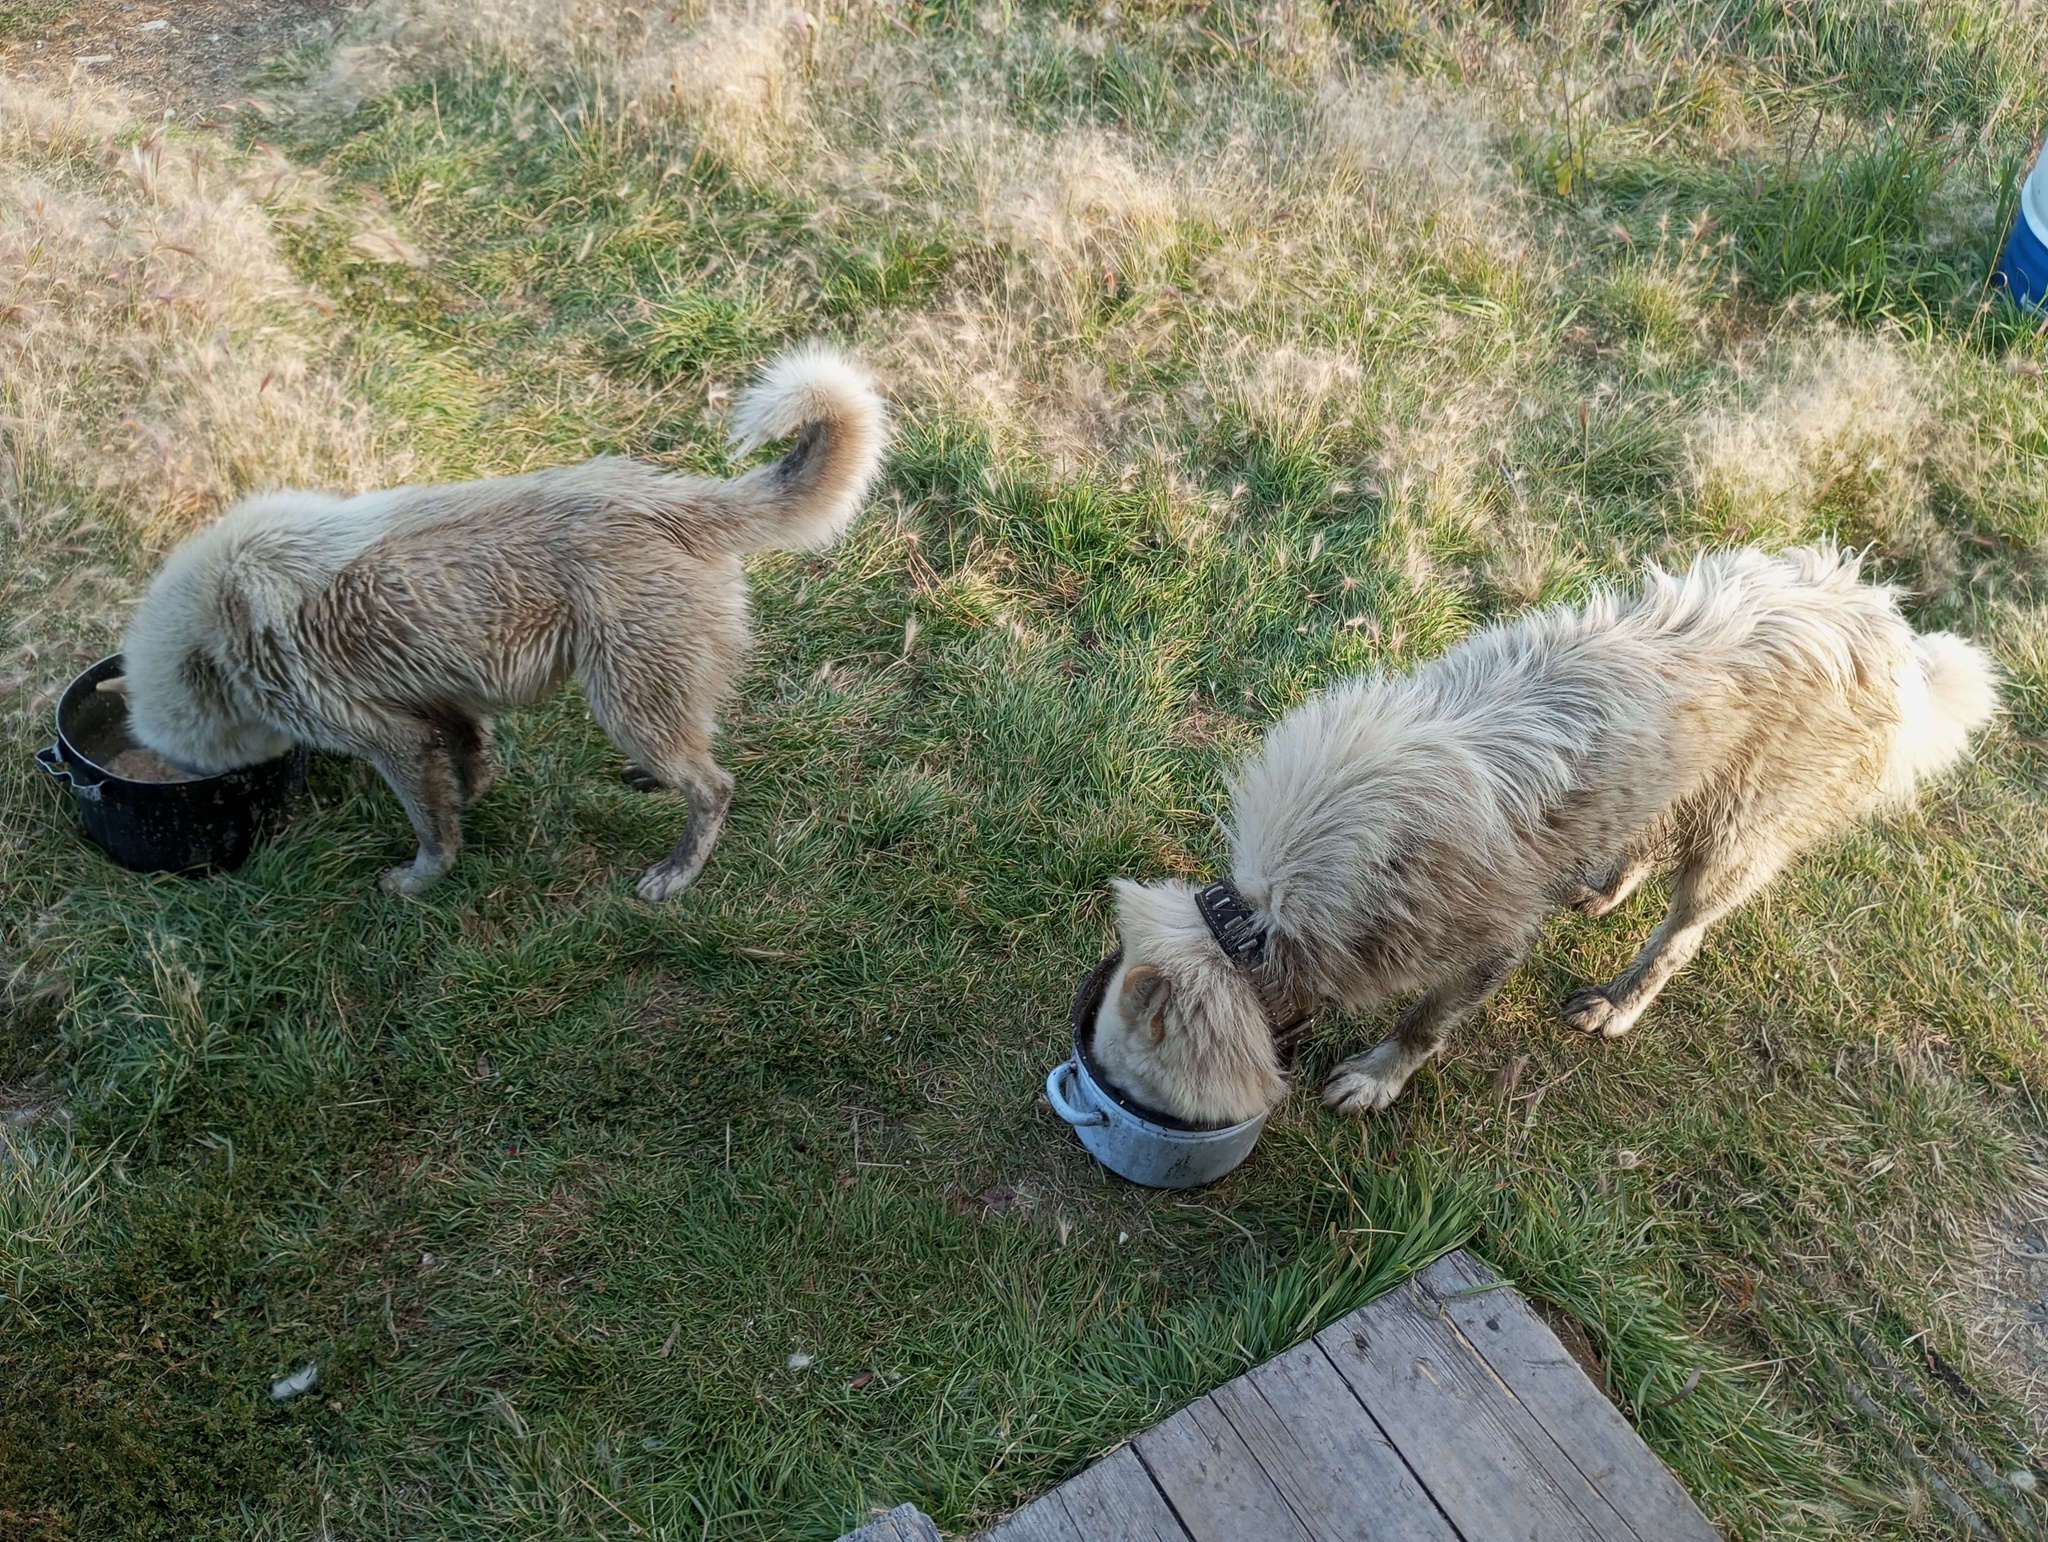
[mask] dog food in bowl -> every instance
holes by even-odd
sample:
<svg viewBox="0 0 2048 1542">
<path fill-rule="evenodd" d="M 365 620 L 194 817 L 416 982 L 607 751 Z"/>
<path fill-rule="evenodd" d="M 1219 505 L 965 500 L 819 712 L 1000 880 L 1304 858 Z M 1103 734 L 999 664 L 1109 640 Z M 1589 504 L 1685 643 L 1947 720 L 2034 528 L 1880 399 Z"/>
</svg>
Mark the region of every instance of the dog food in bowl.
<svg viewBox="0 0 2048 1542">
<path fill-rule="evenodd" d="M 183 770 L 150 749 L 136 747 L 123 750 L 106 761 L 106 769 L 125 780 L 152 783 L 168 783 L 198 780 L 197 775 Z"/>
<path fill-rule="evenodd" d="M 1046 1080 L 1047 1100 L 1095 1158 L 1118 1175 L 1147 1187 L 1186 1189 L 1216 1180 L 1242 1163 L 1258 1140 L 1268 1117 L 1265 1113 L 1236 1125 L 1214 1128 L 1196 1127 L 1128 1097 L 1103 1078 L 1090 1052 L 1096 1018 L 1109 981 L 1122 957 L 1115 951 L 1096 965 L 1077 995 L 1072 1014 L 1073 1057 L 1054 1068 Z"/>
</svg>

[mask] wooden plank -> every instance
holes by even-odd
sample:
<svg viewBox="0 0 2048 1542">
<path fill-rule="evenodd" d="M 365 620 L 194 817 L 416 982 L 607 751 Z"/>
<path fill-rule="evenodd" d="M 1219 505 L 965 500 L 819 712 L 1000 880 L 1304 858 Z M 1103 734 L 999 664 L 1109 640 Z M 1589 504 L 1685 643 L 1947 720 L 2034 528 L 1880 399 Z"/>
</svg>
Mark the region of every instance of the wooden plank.
<svg viewBox="0 0 2048 1542">
<path fill-rule="evenodd" d="M 1313 1542 L 1279 1491 L 1211 1398 L 1202 1398 L 1134 1440 L 1133 1445 L 1148 1472 L 1194 1542 Z"/>
<path fill-rule="evenodd" d="M 1682 1486 L 1593 1382 L 1521 1295 L 1500 1285 L 1497 1275 L 1461 1251 L 1447 1256 L 1422 1274 L 1418 1282 L 1585 1476 L 1642 1537 L 1682 1542 L 1720 1542 L 1719 1536 Z"/>
<path fill-rule="evenodd" d="M 1662 1542 L 1661 1538 L 1638 1538 L 1439 1310 L 1439 1304 L 1411 1282 L 1326 1329 L 1315 1339 L 1436 1502 L 1468 1542 Z"/>
<path fill-rule="evenodd" d="M 994 1527 L 979 1535 L 978 1542 L 1088 1542 L 1087 1538 L 1075 1529 L 1063 1500 L 1064 1488 L 1053 1490 L 1008 1516 Z"/>
<path fill-rule="evenodd" d="M 1304 1343 L 1217 1390 L 1211 1398 L 1314 1542 L 1460 1542 L 1458 1535 L 1316 1343 Z"/>
<path fill-rule="evenodd" d="M 1188 1533 L 1131 1447 L 1126 1446 L 1112 1453 L 1059 1490 L 1071 1520 L 1084 1542 L 1189 1542 Z"/>
<path fill-rule="evenodd" d="M 841 1538 L 839 1542 L 944 1542 L 933 1521 L 913 1505 L 905 1504 L 876 1517 L 867 1524 Z"/>
<path fill-rule="evenodd" d="M 1187 1534 L 1129 1446 L 1114 1451 L 1055 1490 L 1018 1511 L 983 1536 L 982 1542 L 1191 1542 Z"/>
</svg>

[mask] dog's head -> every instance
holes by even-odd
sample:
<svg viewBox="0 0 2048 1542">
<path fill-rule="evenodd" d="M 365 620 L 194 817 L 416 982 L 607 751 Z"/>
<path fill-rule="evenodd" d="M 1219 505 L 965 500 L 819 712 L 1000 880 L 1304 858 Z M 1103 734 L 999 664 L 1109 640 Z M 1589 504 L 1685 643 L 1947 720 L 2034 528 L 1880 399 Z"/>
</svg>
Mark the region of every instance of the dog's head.
<svg viewBox="0 0 2048 1542">
<path fill-rule="evenodd" d="M 189 772 L 215 774 L 275 758 L 290 749 L 292 741 L 263 716 L 250 666 L 256 644 L 249 597 L 241 590 L 231 547 L 217 527 L 182 545 L 163 565 L 130 622 L 123 644 L 130 729 L 136 741 Z"/>
<path fill-rule="evenodd" d="M 1114 886 L 1124 958 L 1106 986 L 1090 1049 L 1102 1073 L 1121 1091 L 1190 1123 L 1211 1126 L 1235 1124 L 1267 1111 L 1284 1096 L 1286 1084 L 1259 995 L 1219 947 L 1195 904 L 1192 888 L 1176 881 L 1143 885 L 1119 880 Z"/>
</svg>

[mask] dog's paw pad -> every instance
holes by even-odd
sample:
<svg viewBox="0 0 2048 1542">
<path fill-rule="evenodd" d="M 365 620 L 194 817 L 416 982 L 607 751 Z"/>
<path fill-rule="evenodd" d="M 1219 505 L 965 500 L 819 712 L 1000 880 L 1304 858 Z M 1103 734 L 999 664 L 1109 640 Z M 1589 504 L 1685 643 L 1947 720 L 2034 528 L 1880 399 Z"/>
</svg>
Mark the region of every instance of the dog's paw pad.
<svg viewBox="0 0 2048 1542">
<path fill-rule="evenodd" d="M 647 792 L 658 790 L 664 785 L 654 774 L 632 761 L 627 761 L 621 767 L 618 774 L 623 783 L 636 791 Z"/>
<path fill-rule="evenodd" d="M 1634 1014 L 1625 1013 L 1600 986 L 1582 988 L 1567 999 L 1560 1011 L 1561 1020 L 1568 1026 L 1591 1035 L 1612 1038 L 1626 1033 L 1634 1024 Z"/>
</svg>

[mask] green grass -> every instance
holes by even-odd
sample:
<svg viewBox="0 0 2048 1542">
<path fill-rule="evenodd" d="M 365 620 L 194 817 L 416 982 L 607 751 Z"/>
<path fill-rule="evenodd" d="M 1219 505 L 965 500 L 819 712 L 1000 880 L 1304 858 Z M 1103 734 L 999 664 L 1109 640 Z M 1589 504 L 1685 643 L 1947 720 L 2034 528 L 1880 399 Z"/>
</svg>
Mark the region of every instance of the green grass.
<svg viewBox="0 0 2048 1542">
<path fill-rule="evenodd" d="M 19 0 L 0 15 L 0 38 L 33 38 L 52 29 L 74 6 L 74 0 Z"/>
<path fill-rule="evenodd" d="M 0 445 L 0 664 L 8 745 L 0 779 L 0 1209 L 0 1537 L 832 1537 L 874 1505 L 913 1499 L 963 1534 L 1462 1241 L 1588 1333 L 1615 1398 L 1731 1537 L 1936 1538 L 1963 1534 L 1929 1477 L 1965 1496 L 1992 1535 L 2033 1536 L 2048 1509 L 1980 1473 L 2027 1465 L 2027 1424 L 1959 1316 L 1950 1276 L 2043 1137 L 2048 516 L 2042 330 L 1982 287 L 2014 174 L 2048 108 L 2043 30 L 1992 5 L 1337 6 L 1268 14 L 1224 0 L 1204 8 L 921 7 L 836 19 L 785 78 L 795 116 L 739 129 L 648 109 L 598 39 L 571 56 L 512 28 L 408 59 L 363 98 L 314 91 L 264 131 L 318 181 L 266 196 L 276 247 L 322 305 L 283 295 L 232 323 L 245 353 L 286 325 L 368 413 L 380 466 L 467 477 L 618 450 L 723 472 L 716 407 L 782 341 L 826 331 L 874 358 L 898 395 L 899 431 L 882 494 L 838 550 L 755 563 L 760 642 L 724 730 L 738 801 L 704 880 L 659 911 L 630 899 L 630 878 L 675 839 L 679 806 L 632 793 L 574 694 L 500 724 L 505 778 L 469 817 L 462 865 L 422 903 L 374 889 L 410 842 L 397 802 L 363 766 L 323 760 L 299 820 L 237 875 L 202 883 L 124 876 L 99 860 L 29 758 L 76 656 L 98 652 L 166 537 L 124 494 L 12 427 Z M 1578 983 L 1611 975 L 1658 916 L 1658 885 L 1600 924 L 1560 921 L 1504 993 L 1387 1115 L 1357 1124 L 1292 1099 L 1244 1170 L 1194 1196 L 1135 1192 L 1097 1170 L 1038 1102 L 1074 985 L 1108 938 L 1108 879 L 1214 870 L 1224 770 L 1275 713 L 1345 673 L 1426 658 L 1479 623 L 1741 534 L 1869 540 L 1924 624 L 1960 627 L 2001 651 L 2015 706 L 1973 765 L 1906 814 L 1813 855 L 1722 928 L 1637 1034 L 1609 1046 L 1568 1039 L 1549 1012 Z M 81 199 L 117 197 L 118 163 L 22 135 L 0 151 Z M 1385 1026 L 1328 1013 L 1301 1054 L 1303 1086 Z M 31 278 L 151 345 L 155 311 Z M 75 425 L 82 442 L 162 409 L 155 395 Z M 318 1393 L 273 1405 L 268 1383 L 311 1361 Z M 197 390 L 203 372 L 165 366 L 149 390 Z M 219 494 L 267 475 L 259 440 Z"/>
</svg>

